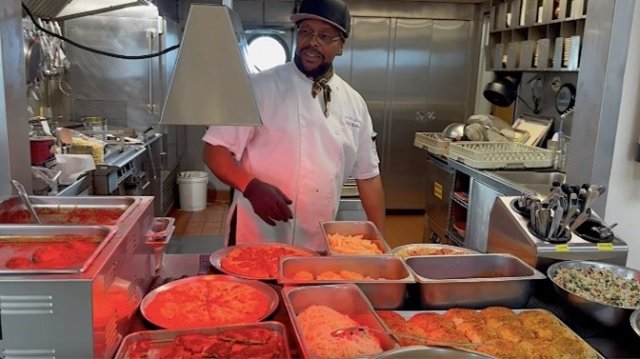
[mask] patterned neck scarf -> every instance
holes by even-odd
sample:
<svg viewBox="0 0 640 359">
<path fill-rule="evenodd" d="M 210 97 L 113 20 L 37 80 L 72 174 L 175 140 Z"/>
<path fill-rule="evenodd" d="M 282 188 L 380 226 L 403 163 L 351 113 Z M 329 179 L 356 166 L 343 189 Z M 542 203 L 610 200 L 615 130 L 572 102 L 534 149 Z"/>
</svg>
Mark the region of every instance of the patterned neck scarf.
<svg viewBox="0 0 640 359">
<path fill-rule="evenodd" d="M 324 109 L 324 113 L 325 117 L 329 117 L 330 104 L 331 98 L 331 89 L 327 82 L 333 77 L 334 73 L 333 66 L 330 66 L 326 73 L 322 75 L 315 78 L 312 87 L 312 97 L 315 98 L 321 91 L 323 95 Z"/>
<path fill-rule="evenodd" d="M 326 71 L 322 74 L 318 75 L 305 73 L 301 64 L 298 63 L 299 59 L 295 58 L 294 61 L 299 70 L 305 74 L 308 77 L 313 80 L 311 95 L 315 99 L 322 91 L 324 107 L 323 112 L 325 117 L 329 117 L 330 110 L 329 106 L 331 99 L 331 89 L 328 83 L 334 74 L 334 70 L 332 64 L 330 64 Z"/>
</svg>

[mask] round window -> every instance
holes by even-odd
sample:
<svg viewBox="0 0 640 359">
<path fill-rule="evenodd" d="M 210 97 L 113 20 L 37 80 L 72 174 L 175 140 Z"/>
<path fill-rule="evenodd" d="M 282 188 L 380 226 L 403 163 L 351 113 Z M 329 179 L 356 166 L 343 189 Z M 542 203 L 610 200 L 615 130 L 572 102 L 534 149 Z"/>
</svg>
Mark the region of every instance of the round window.
<svg viewBox="0 0 640 359">
<path fill-rule="evenodd" d="M 263 71 L 284 63 L 287 61 L 287 53 L 284 44 L 273 36 L 267 35 L 258 35 L 250 40 L 248 44 L 248 54 L 250 63 L 252 67 L 251 71 Z"/>
</svg>

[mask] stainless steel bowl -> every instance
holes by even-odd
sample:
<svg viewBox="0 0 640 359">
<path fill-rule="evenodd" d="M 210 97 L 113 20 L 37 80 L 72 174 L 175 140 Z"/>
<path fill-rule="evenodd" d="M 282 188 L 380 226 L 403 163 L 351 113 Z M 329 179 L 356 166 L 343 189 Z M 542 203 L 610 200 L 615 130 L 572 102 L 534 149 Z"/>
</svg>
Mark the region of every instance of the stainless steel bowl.
<svg viewBox="0 0 640 359">
<path fill-rule="evenodd" d="M 565 261 L 552 264 L 547 270 L 547 275 L 552 282 L 557 293 L 571 305 L 596 321 L 608 327 L 614 327 L 626 323 L 633 311 L 640 308 L 615 306 L 594 301 L 569 291 L 563 287 L 556 283 L 555 277 L 559 268 L 596 268 L 609 270 L 616 274 L 629 279 L 640 280 L 640 272 L 623 266 L 590 261 Z"/>
<path fill-rule="evenodd" d="M 376 359 L 403 359 L 426 358 L 451 359 L 470 359 L 493 358 L 494 357 L 475 352 L 452 348 L 417 346 L 408 346 L 387 351 L 373 358 Z"/>
<path fill-rule="evenodd" d="M 451 123 L 442 131 L 442 135 L 447 138 L 449 138 L 455 140 L 459 140 L 463 138 L 464 134 L 465 124 L 461 123 Z"/>
<path fill-rule="evenodd" d="M 637 309 L 631 314 L 630 319 L 630 323 L 632 328 L 636 334 L 640 337 L 640 309 Z"/>
</svg>

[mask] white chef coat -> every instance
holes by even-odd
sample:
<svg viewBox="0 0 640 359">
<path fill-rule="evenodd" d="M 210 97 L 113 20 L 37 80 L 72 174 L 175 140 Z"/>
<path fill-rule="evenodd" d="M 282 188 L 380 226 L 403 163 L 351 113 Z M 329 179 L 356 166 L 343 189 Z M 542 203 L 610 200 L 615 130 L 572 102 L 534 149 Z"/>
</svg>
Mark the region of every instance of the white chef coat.
<svg viewBox="0 0 640 359">
<path fill-rule="evenodd" d="M 236 242 L 240 244 L 263 242 L 276 242 L 305 247 L 317 251 L 325 248 L 319 223 L 334 219 L 337 212 L 342 186 L 347 176 L 359 179 L 369 179 L 379 174 L 379 161 L 374 141 L 374 131 L 365 100 L 335 73 L 327 84 L 331 87 L 330 113 L 328 118 L 323 113 L 324 104 L 321 93 L 313 99 L 311 92 L 313 81 L 300 72 L 295 63 L 291 62 L 251 76 L 252 84 L 263 125 L 257 127 L 235 126 L 211 126 L 202 139 L 212 145 L 220 145 L 229 149 L 244 169 L 262 181 L 276 186 L 292 200 L 293 221 L 277 222 L 275 227 L 269 226 L 255 214 L 250 203 L 240 192 L 236 192 L 227 220 L 226 232 L 228 237 L 230 219 L 235 207 L 237 211 Z"/>
</svg>

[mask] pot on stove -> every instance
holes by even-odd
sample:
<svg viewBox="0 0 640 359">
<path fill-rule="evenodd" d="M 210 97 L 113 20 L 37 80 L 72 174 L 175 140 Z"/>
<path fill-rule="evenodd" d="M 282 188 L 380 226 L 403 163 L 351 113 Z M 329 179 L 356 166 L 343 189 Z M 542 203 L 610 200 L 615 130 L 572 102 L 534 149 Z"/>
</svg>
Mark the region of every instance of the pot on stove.
<svg viewBox="0 0 640 359">
<path fill-rule="evenodd" d="M 106 118 L 102 117 L 94 116 L 84 117 L 81 119 L 83 123 L 85 130 L 95 132 L 103 132 L 107 130 L 107 122 Z"/>
<path fill-rule="evenodd" d="M 43 164 L 53 157 L 51 149 L 55 142 L 55 139 L 51 137 L 31 137 L 30 140 L 30 152 L 31 164 L 38 166 Z"/>
</svg>

